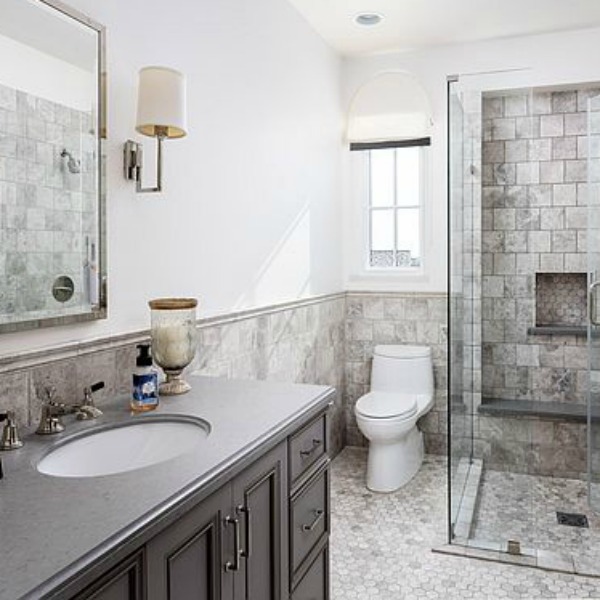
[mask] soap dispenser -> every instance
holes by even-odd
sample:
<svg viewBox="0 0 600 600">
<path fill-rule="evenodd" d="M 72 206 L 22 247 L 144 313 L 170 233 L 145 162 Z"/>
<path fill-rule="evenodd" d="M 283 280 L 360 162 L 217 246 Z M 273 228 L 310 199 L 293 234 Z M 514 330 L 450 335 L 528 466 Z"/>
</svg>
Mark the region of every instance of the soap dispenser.
<svg viewBox="0 0 600 600">
<path fill-rule="evenodd" d="M 138 412 L 146 412 L 154 409 L 159 405 L 158 390 L 158 375 L 157 371 L 153 366 L 152 357 L 150 351 L 150 344 L 138 344 L 137 348 L 139 352 L 136 361 L 136 368 L 133 374 L 133 392 L 130 404 L 132 410 Z"/>
</svg>

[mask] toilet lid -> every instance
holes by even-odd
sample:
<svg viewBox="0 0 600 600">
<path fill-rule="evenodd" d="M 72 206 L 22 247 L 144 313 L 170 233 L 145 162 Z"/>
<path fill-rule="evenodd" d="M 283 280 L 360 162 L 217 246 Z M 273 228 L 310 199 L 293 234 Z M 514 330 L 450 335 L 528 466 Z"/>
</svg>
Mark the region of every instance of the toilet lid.
<svg viewBox="0 0 600 600">
<path fill-rule="evenodd" d="M 403 417 L 408 418 L 414 415 L 417 411 L 416 395 L 411 394 L 376 392 L 371 392 L 359 398 L 354 409 L 363 416 L 371 418 L 382 418 Z"/>
</svg>

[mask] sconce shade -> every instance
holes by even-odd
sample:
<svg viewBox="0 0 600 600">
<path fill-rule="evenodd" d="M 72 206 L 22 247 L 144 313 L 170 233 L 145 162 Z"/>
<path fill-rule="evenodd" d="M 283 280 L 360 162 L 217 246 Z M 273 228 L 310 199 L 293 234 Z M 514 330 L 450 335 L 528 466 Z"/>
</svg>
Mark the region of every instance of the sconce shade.
<svg viewBox="0 0 600 600">
<path fill-rule="evenodd" d="M 178 138 L 183 137 L 187 134 L 186 111 L 186 83 L 184 75 L 178 71 L 169 68 L 152 66 L 140 69 L 139 76 L 136 131 L 144 135 L 153 137 L 161 135 L 167 138 Z"/>
</svg>

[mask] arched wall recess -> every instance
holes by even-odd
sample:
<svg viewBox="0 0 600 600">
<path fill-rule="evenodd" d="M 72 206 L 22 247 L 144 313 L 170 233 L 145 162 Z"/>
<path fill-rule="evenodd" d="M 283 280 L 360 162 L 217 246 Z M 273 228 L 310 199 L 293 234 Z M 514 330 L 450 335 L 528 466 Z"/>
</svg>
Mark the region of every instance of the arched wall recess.
<svg viewBox="0 0 600 600">
<path fill-rule="evenodd" d="M 348 143 L 381 142 L 416 139 L 430 136 L 432 124 L 431 107 L 427 94 L 415 77 L 406 72 L 389 72 L 377 76 L 366 83 L 356 92 L 349 109 L 347 133 Z"/>
</svg>

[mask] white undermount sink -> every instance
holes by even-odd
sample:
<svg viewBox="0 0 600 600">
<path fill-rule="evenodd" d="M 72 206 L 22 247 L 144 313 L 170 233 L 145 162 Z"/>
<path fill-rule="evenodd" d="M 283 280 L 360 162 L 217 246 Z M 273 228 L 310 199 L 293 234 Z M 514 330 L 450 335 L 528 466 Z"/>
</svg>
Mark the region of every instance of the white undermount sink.
<svg viewBox="0 0 600 600">
<path fill-rule="evenodd" d="M 199 419 L 172 417 L 150 417 L 108 428 L 88 432 L 65 442 L 45 455 L 37 464 L 37 470 L 44 474 L 59 477 L 93 477 L 128 472 L 163 462 L 192 451 L 207 438 L 210 432 L 209 424 Z"/>
</svg>

